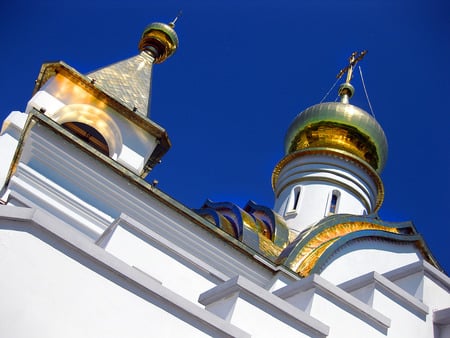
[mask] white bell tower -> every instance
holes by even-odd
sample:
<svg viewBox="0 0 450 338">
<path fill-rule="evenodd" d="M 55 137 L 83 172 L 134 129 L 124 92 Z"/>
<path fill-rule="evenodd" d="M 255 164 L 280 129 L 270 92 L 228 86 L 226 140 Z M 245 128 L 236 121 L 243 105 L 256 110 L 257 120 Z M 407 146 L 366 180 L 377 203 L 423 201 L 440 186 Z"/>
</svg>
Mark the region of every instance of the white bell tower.
<svg viewBox="0 0 450 338">
<path fill-rule="evenodd" d="M 335 214 L 345 214 L 362 215 L 376 212 L 381 205 L 384 197 L 383 185 L 379 175 L 386 161 L 387 153 L 387 142 L 382 128 L 372 116 L 360 108 L 348 103 L 354 92 L 354 88 L 350 83 L 353 67 L 366 53 L 358 54 L 354 53 L 350 58 L 350 64 L 340 72 L 339 77 L 347 71 L 347 80 L 339 88 L 340 102 L 321 103 L 308 108 L 297 116 L 288 129 L 285 140 L 286 155 L 275 167 L 272 177 L 272 184 L 275 195 L 275 203 L 274 210 L 284 217 L 290 229 L 299 233 L 326 217 Z"/>
<path fill-rule="evenodd" d="M 171 146 L 167 132 L 150 118 L 150 107 L 152 72 L 154 64 L 163 62 L 177 50 L 178 40 L 173 23 L 152 23 L 144 31 L 140 39 L 137 55 L 85 75 L 63 62 L 46 63 L 42 67 L 37 80 L 34 94 L 28 103 L 24 113 L 14 112 L 6 119 L 0 134 L 0 199 L 11 205 L 41 209 L 60 218 L 94 240 L 121 214 L 113 197 L 121 181 L 118 177 L 127 178 L 135 183 L 144 177 L 158 163 Z"/>
</svg>

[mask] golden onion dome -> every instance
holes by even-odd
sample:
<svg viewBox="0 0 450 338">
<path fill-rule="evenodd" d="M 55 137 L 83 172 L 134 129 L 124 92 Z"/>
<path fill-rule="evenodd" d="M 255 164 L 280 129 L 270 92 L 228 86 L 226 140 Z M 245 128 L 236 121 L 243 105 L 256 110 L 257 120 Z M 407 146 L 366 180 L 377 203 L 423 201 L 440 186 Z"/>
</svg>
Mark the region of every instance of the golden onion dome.
<svg viewBox="0 0 450 338">
<path fill-rule="evenodd" d="M 387 141 L 383 130 L 376 120 L 369 114 L 360 108 L 345 102 L 329 102 L 327 103 L 321 103 L 308 108 L 297 116 L 291 124 L 287 132 L 285 139 L 285 147 L 286 155 L 303 149 L 320 148 L 325 148 L 341 150 L 355 155 L 371 165 L 377 172 L 381 172 L 386 162 L 387 156 Z"/>
<path fill-rule="evenodd" d="M 151 53 L 155 58 L 155 63 L 161 63 L 173 54 L 174 54 L 178 46 L 178 37 L 174 29 L 174 22 L 168 24 L 160 23 L 153 23 L 146 27 L 142 35 L 141 39 L 139 43 L 139 51 L 147 51 Z"/>
</svg>

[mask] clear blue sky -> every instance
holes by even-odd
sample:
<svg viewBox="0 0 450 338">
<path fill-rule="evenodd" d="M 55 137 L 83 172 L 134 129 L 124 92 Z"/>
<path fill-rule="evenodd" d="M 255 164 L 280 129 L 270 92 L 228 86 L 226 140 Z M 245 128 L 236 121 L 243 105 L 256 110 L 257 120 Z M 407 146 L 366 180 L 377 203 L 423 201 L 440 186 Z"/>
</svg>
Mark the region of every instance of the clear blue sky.
<svg viewBox="0 0 450 338">
<path fill-rule="evenodd" d="M 62 60 L 85 73 L 134 55 L 141 32 L 148 23 L 155 21 L 169 22 L 182 8 L 183 16 L 176 27 L 181 46 L 174 56 L 154 69 L 152 119 L 168 131 L 173 147 L 148 179 L 159 179 L 159 188 L 189 207 L 200 207 L 206 198 L 218 201 L 232 201 L 242 206 L 250 199 L 267 206 L 274 205 L 270 179 L 273 168 L 283 156 L 283 138 L 288 125 L 299 112 L 320 101 L 334 82 L 336 73 L 344 67 L 351 52 L 364 49 L 369 51 L 361 66 L 375 115 L 387 135 L 389 146 L 388 163 L 382 175 L 387 196 L 379 214 L 386 221 L 412 220 L 445 270 L 450 271 L 449 241 L 450 237 L 450 163 L 449 136 L 450 114 L 448 102 L 450 94 L 450 6 L 448 0 L 352 1 L 348 0 L 264 1 L 151 1 L 73 1 L 67 6 L 55 1 L 30 2 L 21 0 L 0 3 L 1 60 L 0 65 L 0 113 L 2 121 L 11 110 L 24 110 L 43 62 Z M 357 91 L 352 103 L 369 110 L 359 79 L 355 75 L 354 84 Z M 329 98 L 332 102 L 337 95 L 334 91 Z"/>
</svg>

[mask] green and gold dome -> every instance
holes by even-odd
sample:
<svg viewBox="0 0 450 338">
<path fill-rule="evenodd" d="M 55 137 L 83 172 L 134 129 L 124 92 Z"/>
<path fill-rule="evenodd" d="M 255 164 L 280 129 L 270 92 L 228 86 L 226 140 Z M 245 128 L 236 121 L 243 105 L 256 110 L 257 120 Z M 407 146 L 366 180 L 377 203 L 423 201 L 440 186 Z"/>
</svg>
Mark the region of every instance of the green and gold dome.
<svg viewBox="0 0 450 338">
<path fill-rule="evenodd" d="M 387 141 L 383 130 L 376 120 L 372 116 L 362 109 L 349 103 L 341 102 L 328 102 L 314 105 L 306 109 L 295 118 L 289 127 L 285 139 L 285 147 L 286 155 L 305 149 L 321 148 L 334 149 L 351 154 L 366 162 L 380 174 L 386 162 L 387 156 Z"/>
<path fill-rule="evenodd" d="M 174 54 L 178 46 L 179 42 L 178 37 L 174 29 L 175 20 L 169 24 L 161 23 L 153 23 L 147 26 L 144 31 L 142 35 L 141 39 L 139 43 L 139 50 L 142 51 L 149 50 L 155 57 L 155 63 L 161 63 Z"/>
<path fill-rule="evenodd" d="M 337 76 L 338 80 L 347 72 L 346 80 L 339 89 L 340 102 L 330 102 L 317 104 L 308 108 L 297 116 L 288 128 L 285 139 L 285 151 L 287 156 L 299 151 L 312 150 L 325 150 L 338 152 L 345 155 L 355 156 L 366 163 L 379 174 L 382 170 L 387 160 L 388 147 L 386 137 L 383 130 L 374 117 L 362 109 L 349 103 L 349 99 L 354 95 L 354 88 L 350 83 L 354 66 L 366 55 L 367 51 L 362 51 L 361 53 L 355 52 L 350 56 L 348 66 L 342 69 Z"/>
</svg>

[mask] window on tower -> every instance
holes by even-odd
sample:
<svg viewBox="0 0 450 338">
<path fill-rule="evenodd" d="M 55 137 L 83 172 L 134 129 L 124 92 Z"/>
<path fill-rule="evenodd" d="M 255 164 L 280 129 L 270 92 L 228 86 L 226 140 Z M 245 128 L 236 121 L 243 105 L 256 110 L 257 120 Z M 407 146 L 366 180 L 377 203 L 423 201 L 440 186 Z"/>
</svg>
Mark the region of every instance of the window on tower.
<svg viewBox="0 0 450 338">
<path fill-rule="evenodd" d="M 298 209 L 300 200 L 301 187 L 300 186 L 296 186 L 291 192 L 287 205 L 286 211 L 285 214 L 287 215 L 296 213 Z"/>
<path fill-rule="evenodd" d="M 328 211 L 328 214 L 331 215 L 337 213 L 338 204 L 340 195 L 339 191 L 335 190 L 334 189 L 331 195 Z"/>
<path fill-rule="evenodd" d="M 109 156 L 109 148 L 105 139 L 96 129 L 86 124 L 78 122 L 69 122 L 62 124 L 64 128 L 87 143 L 91 146 L 105 155 Z"/>
</svg>

